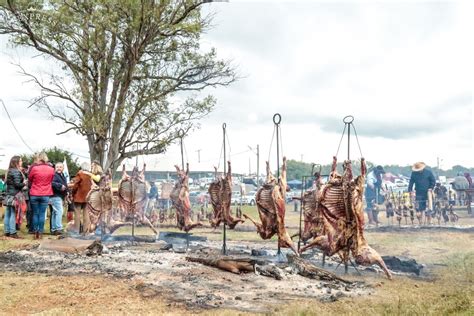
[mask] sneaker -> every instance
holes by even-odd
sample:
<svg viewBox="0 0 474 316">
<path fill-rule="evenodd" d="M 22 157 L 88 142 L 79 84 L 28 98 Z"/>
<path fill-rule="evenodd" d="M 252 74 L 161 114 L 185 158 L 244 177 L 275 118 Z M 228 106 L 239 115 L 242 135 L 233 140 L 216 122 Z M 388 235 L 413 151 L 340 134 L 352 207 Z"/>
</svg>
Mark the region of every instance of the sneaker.
<svg viewBox="0 0 474 316">
<path fill-rule="evenodd" d="M 5 233 L 4 235 L 5 237 L 9 237 L 10 235 L 10 233 Z"/>
</svg>

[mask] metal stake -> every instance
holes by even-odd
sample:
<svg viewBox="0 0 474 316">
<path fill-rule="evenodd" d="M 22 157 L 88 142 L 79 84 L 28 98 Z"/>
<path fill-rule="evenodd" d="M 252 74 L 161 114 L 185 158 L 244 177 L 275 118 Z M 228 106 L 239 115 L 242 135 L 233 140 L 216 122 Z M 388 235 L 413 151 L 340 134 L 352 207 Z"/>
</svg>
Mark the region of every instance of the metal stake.
<svg viewBox="0 0 474 316">
<path fill-rule="evenodd" d="M 343 121 L 347 127 L 348 130 L 347 135 L 348 142 L 347 153 L 347 160 L 350 161 L 350 128 L 354 118 L 354 117 L 350 115 L 343 118 Z M 350 215 L 346 207 L 346 222 L 348 225 L 350 220 L 349 215 Z M 347 274 L 348 272 L 348 265 L 347 260 L 344 260 L 345 273 Z M 349 249 L 346 249 L 348 254 L 349 257 Z"/>
<path fill-rule="evenodd" d="M 132 239 L 135 240 L 135 210 L 133 206 L 132 213 Z M 132 203 L 133 199 L 134 201 L 134 196 L 133 181 L 130 182 L 131 188 L 131 195 L 132 193 L 131 199 L 130 206 L 134 205 Z"/>
<path fill-rule="evenodd" d="M 182 170 L 184 170 L 184 159 L 183 148 L 183 144 L 184 130 L 180 129 L 178 133 L 178 135 L 180 139 L 180 144 L 181 158 L 182 166 Z"/>
<path fill-rule="evenodd" d="M 259 176 L 259 144 L 257 144 L 257 191 L 260 187 Z"/>
<path fill-rule="evenodd" d="M 279 137 L 280 131 L 279 126 L 281 122 L 281 116 L 279 113 L 275 113 L 273 117 L 273 121 L 276 129 L 276 133 L 277 153 L 277 179 L 279 179 L 280 175 L 279 153 Z M 282 255 L 281 250 L 280 243 L 280 239 L 278 236 L 278 246 L 277 257 L 279 257 Z"/>
<path fill-rule="evenodd" d="M 184 173 L 184 163 L 183 144 L 183 140 L 184 134 L 185 134 L 183 129 L 180 129 L 178 132 L 178 136 L 180 139 L 180 150 L 181 156 L 182 170 Z M 186 252 L 188 251 L 189 245 L 189 233 L 190 232 L 186 231 Z"/>
<path fill-rule="evenodd" d="M 226 123 L 223 123 L 222 127 L 223 129 L 223 156 L 224 162 L 223 160 L 224 177 L 226 174 Z M 227 254 L 226 241 L 226 224 L 225 219 L 224 217 L 223 232 L 223 237 L 222 254 L 226 255 Z"/>
<path fill-rule="evenodd" d="M 304 202 L 303 195 L 304 197 L 304 188 L 306 181 L 306 176 L 303 176 L 302 179 L 303 180 L 302 182 L 303 184 L 301 190 L 300 210 L 299 225 L 299 231 L 298 246 L 297 248 L 299 253 L 300 250 L 300 248 L 302 229 L 302 223 L 301 225 L 302 219 L 302 213 Z"/>
</svg>

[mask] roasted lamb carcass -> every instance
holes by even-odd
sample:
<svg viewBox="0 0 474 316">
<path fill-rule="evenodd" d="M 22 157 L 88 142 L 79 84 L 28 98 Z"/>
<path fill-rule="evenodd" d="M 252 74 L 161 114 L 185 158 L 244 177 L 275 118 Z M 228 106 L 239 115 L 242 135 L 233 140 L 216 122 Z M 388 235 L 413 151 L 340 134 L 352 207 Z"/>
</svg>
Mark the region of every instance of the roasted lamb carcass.
<svg viewBox="0 0 474 316">
<path fill-rule="evenodd" d="M 287 190 L 286 171 L 286 158 L 284 156 L 281 176 L 278 180 L 272 175 L 268 161 L 267 164 L 267 176 L 266 183 L 257 191 L 256 198 L 256 202 L 259 214 L 261 220 L 261 224 L 255 221 L 247 215 L 243 214 L 245 218 L 250 220 L 257 228 L 258 233 L 262 239 L 269 239 L 276 234 L 278 235 L 279 247 L 291 248 L 297 255 L 298 252 L 286 229 L 284 221 L 285 215 L 285 199 Z"/>
<path fill-rule="evenodd" d="M 346 263 L 349 259 L 350 252 L 357 263 L 363 265 L 378 264 L 384 271 L 389 279 L 391 275 L 380 255 L 372 248 L 368 244 L 363 234 L 364 227 L 363 196 L 366 168 L 364 159 L 361 160 L 361 175 L 353 180 L 351 161 L 344 161 L 344 171 L 343 175 L 339 175 L 336 170 L 337 161 L 334 156 L 332 170 L 328 183 L 323 186 L 320 191 L 319 199 L 311 204 L 319 208 L 314 213 L 320 218 L 320 222 L 311 230 L 312 238 L 311 242 L 299 250 L 301 252 L 314 247 L 320 248 L 326 255 L 331 256 L 337 253 Z M 314 198 L 317 199 L 317 195 L 313 194 Z"/>
<path fill-rule="evenodd" d="M 228 225 L 231 230 L 239 223 L 245 222 L 243 220 L 238 218 L 234 218 L 231 214 L 231 203 L 232 187 L 231 164 L 228 160 L 228 170 L 225 178 L 218 177 L 217 172 L 217 168 L 215 168 L 216 173 L 216 177 L 215 181 L 210 184 L 208 191 L 210 195 L 210 201 L 212 205 L 213 209 L 213 217 L 210 221 L 211 226 L 215 228 L 219 226 L 221 222 L 223 222 Z"/>
<path fill-rule="evenodd" d="M 89 219 L 89 223 L 88 227 L 84 227 L 84 234 L 93 233 L 99 224 L 101 219 L 105 221 L 112 209 L 112 198 L 111 185 L 112 177 L 110 169 L 107 173 L 102 175 L 99 183 L 97 186 L 93 181 L 93 185 L 86 198 L 86 208 L 88 213 Z"/>
<path fill-rule="evenodd" d="M 306 242 L 310 239 L 322 234 L 323 225 L 324 223 L 321 212 L 319 212 L 318 204 L 320 200 L 319 196 L 320 196 L 322 184 L 320 173 L 316 173 L 313 188 L 304 192 L 302 201 L 301 205 L 303 212 L 303 217 L 304 223 L 303 230 L 300 237 L 302 241 Z M 298 233 L 292 236 L 293 237 L 298 236 Z"/>
<path fill-rule="evenodd" d="M 176 213 L 177 225 L 179 229 L 188 232 L 192 229 L 198 226 L 204 226 L 199 222 L 195 223 L 191 220 L 190 216 L 191 210 L 191 205 L 189 197 L 189 183 L 188 185 L 189 177 L 189 164 L 187 164 L 186 171 L 181 169 L 177 166 L 175 166 L 177 171 L 178 177 L 177 181 L 173 189 L 170 194 L 173 205 L 176 209 Z"/>
<path fill-rule="evenodd" d="M 148 199 L 147 188 L 144 175 L 146 166 L 145 163 L 141 172 L 136 165 L 134 168 L 130 177 L 125 170 L 125 165 L 123 165 L 122 179 L 120 181 L 118 187 L 118 193 L 119 207 L 126 216 L 125 217 L 131 216 L 137 219 L 139 223 L 147 225 L 156 235 L 158 233 L 145 213 L 146 204 Z"/>
</svg>

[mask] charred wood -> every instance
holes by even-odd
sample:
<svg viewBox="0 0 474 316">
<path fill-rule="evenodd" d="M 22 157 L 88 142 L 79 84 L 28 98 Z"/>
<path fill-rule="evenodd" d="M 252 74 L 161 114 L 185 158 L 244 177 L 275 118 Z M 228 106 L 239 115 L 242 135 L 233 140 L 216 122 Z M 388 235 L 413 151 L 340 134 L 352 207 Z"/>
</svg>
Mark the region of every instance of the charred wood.
<svg viewBox="0 0 474 316">
<path fill-rule="evenodd" d="M 237 274 L 252 272 L 254 272 L 255 260 L 243 258 L 219 257 L 212 258 L 206 257 L 207 258 L 201 257 L 186 257 L 186 261 L 200 263 L 208 266 L 215 267 L 222 270 L 231 272 Z"/>
</svg>

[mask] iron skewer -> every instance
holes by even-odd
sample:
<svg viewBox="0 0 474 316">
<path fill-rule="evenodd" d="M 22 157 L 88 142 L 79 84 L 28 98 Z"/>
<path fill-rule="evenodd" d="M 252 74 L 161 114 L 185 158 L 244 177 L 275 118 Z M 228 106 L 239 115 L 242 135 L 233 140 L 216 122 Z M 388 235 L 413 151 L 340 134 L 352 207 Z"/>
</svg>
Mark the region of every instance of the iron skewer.
<svg viewBox="0 0 474 316">
<path fill-rule="evenodd" d="M 223 131 L 223 159 L 224 177 L 226 173 L 226 123 L 223 123 L 222 127 Z M 222 254 L 226 255 L 227 254 L 226 239 L 226 223 L 225 218 L 224 216 L 223 233 L 223 237 Z"/>
<path fill-rule="evenodd" d="M 273 121 L 276 129 L 276 134 L 277 154 L 277 179 L 279 179 L 280 175 L 279 152 L 280 149 L 279 146 L 280 130 L 281 116 L 279 113 L 275 113 L 273 117 Z M 280 243 L 280 238 L 278 235 L 278 247 L 277 256 L 279 259 L 282 255 Z"/>
</svg>

